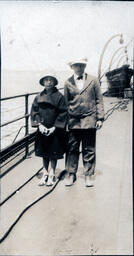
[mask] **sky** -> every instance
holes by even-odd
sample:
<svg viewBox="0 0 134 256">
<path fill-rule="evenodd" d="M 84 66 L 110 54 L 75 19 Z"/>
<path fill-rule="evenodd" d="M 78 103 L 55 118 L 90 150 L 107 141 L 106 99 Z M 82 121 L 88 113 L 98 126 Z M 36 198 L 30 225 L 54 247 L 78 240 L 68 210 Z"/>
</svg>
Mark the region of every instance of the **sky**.
<svg viewBox="0 0 134 256">
<path fill-rule="evenodd" d="M 115 51 L 121 46 L 119 42 L 120 37 L 119 36 L 122 32 L 124 41 L 123 46 L 129 44 L 128 49 L 128 62 L 132 67 L 133 61 L 133 45 L 132 40 L 134 37 L 134 31 L 133 27 L 134 21 L 134 2 L 120 1 L 116 2 L 108 1 L 0 1 L 0 17 L 2 53 L 2 72 L 14 71 L 43 72 L 49 70 L 62 72 L 63 71 L 70 71 L 68 64 L 71 60 L 86 57 L 88 58 L 87 72 L 97 76 L 100 57 L 105 44 L 112 36 L 117 35 L 108 45 L 105 51 L 101 68 L 101 74 L 106 70 Z M 124 48 L 119 51 L 119 52 L 114 61 L 113 69 L 114 67 L 115 69 L 120 59 L 124 54 Z M 125 63 L 125 55 L 120 63 L 121 64 Z"/>
</svg>

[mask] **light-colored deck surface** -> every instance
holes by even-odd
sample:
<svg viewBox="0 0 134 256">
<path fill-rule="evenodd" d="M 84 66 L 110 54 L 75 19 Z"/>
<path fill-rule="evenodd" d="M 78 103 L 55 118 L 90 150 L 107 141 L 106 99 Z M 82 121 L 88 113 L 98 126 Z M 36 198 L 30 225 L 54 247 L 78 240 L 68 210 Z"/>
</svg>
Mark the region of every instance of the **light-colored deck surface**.
<svg viewBox="0 0 134 256">
<path fill-rule="evenodd" d="M 132 204 L 132 101 L 128 106 L 128 111 L 115 111 L 104 124 L 102 129 L 97 132 L 97 160 L 95 186 L 92 188 L 86 188 L 84 182 L 84 178 L 82 174 L 82 162 L 80 157 L 78 176 L 77 182 L 71 187 L 64 187 L 65 181 L 61 181 L 53 192 L 30 209 L 21 219 L 7 238 L 0 246 L 0 255 L 41 255 L 45 256 L 74 255 L 91 255 L 95 254 L 100 255 L 133 255 L 133 227 Z M 0 218 L 0 236 L 2 236 L 19 214 L 27 205 L 51 188 L 37 186 L 40 177 L 36 177 L 17 194 L 1 207 Z M 26 160 L 3 177 L 1 181 L 1 198 L 2 200 L 35 173 L 42 165 L 41 158 L 36 158 L 33 153 L 32 157 Z M 110 101 L 116 101 L 118 99 L 104 98 L 105 107 L 105 111 L 112 106 Z M 57 168 L 60 170 L 64 169 L 64 160 L 59 160 Z"/>
</svg>

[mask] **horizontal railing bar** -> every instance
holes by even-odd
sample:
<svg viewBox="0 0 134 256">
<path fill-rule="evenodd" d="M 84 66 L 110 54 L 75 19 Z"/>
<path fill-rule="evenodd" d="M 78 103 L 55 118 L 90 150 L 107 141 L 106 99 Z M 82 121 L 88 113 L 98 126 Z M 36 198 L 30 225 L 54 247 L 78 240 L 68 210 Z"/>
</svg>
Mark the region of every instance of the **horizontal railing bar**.
<svg viewBox="0 0 134 256">
<path fill-rule="evenodd" d="M 36 131 L 33 131 L 35 132 L 31 132 L 29 135 L 22 137 L 24 138 L 19 139 L 21 140 L 14 143 L 14 144 L 18 144 L 16 145 L 21 144 L 20 143 L 23 139 L 30 138 L 36 134 Z M 9 147 L 14 147 L 15 145 L 11 144 L 5 148 L 1 150 L 1 153 L 6 150 L 7 151 Z"/>
<path fill-rule="evenodd" d="M 10 167 L 6 170 L 1 173 L 0 175 L 0 179 L 4 177 L 6 174 L 9 174 L 7 173 L 13 169 L 13 168 L 26 159 L 26 158 L 24 155 L 22 158 Z M 35 151 L 33 150 L 31 150 L 30 153 L 30 155 Z M 32 146 L 31 144 L 30 148 Z M 23 153 L 23 152 L 22 151 L 22 153 Z"/>
<path fill-rule="evenodd" d="M 7 162 L 2 165 L 1 164 L 1 169 L 12 161 L 20 155 L 25 152 L 25 149 L 22 148 L 22 152 L 20 149 L 20 152 L 17 154 Z M 34 143 L 33 141 L 29 146 L 29 148 L 33 146 L 32 143 Z"/>
<path fill-rule="evenodd" d="M 23 148 L 26 144 L 28 139 L 29 142 L 27 143 L 30 144 L 34 138 L 36 133 L 37 132 L 34 132 L 32 133 L 31 134 L 26 136 L 19 141 L 15 142 L 17 143 L 12 144 L 1 151 L 1 162 L 5 161 L 6 159 L 4 158 L 8 158 L 9 154 L 11 155 L 12 153 L 16 153 L 18 151 L 22 149 L 20 148 Z M 10 152 L 9 150 L 10 147 Z M 16 152 L 14 152 L 15 150 Z"/>
<path fill-rule="evenodd" d="M 40 92 L 33 92 L 35 93 L 30 93 L 24 94 L 13 96 L 8 97 L 0 98 L 1 101 L 6 100 L 17 98 L 22 97 L 24 97 L 28 95 L 28 96 L 38 94 Z"/>
<path fill-rule="evenodd" d="M 11 121 L 5 123 L 1 125 L 0 126 L 1 127 L 5 126 L 12 123 L 22 119 L 26 117 L 30 116 L 30 114 L 25 114 L 27 115 L 24 115 L 18 118 Z"/>
<path fill-rule="evenodd" d="M 24 141 L 23 143 L 19 145 L 14 149 L 15 148 L 11 149 L 10 154 L 13 152 L 14 152 L 14 150 L 17 150 L 21 147 L 25 146 L 26 142 Z M 8 152 L 3 156 L 6 157 L 9 155 L 9 152 Z M 17 152 L 18 151 L 16 151 L 16 152 Z"/>
<path fill-rule="evenodd" d="M 16 145 L 15 144 L 19 145 L 17 144 L 20 143 L 21 140 L 25 138 L 26 137 L 24 137 L 20 139 L 20 141 L 18 141 L 13 144 L 11 144 L 1 150 L 0 154 L 1 152 L 1 156 L 2 155 L 4 151 L 8 153 L 9 151 L 7 150 L 11 147 L 14 148 L 12 147 Z M 4 154 L 5 156 L 5 153 Z"/>
<path fill-rule="evenodd" d="M 34 95 L 40 93 L 38 92 L 33 92 L 35 93 L 31 93 L 20 95 L 14 96 L 3 98 L 0 99 L 1 100 L 6 100 L 15 98 L 19 97 L 28 96 Z M 7 125 L 22 119 L 27 117 L 31 115 L 29 114 L 25 115 L 24 115 L 16 119 L 14 119 L 1 125 L 0 126 L 1 127 L 3 127 Z M 59 88 L 59 90 L 62 90 L 64 88 Z"/>
<path fill-rule="evenodd" d="M 38 92 L 33 92 L 35 93 L 30 93 L 22 94 L 14 96 L 7 97 L 1 98 L 0 97 L 0 101 L 2 101 L 16 98 L 28 96 L 34 95 L 40 93 Z M 63 87 L 59 88 L 58 89 L 58 90 L 62 90 L 65 88 Z"/>
<path fill-rule="evenodd" d="M 21 151 L 12 158 L 7 162 L 2 165 L 1 164 L 1 169 L 12 161 L 20 155 L 25 152 L 25 149 L 22 148 L 22 151 Z"/>
</svg>

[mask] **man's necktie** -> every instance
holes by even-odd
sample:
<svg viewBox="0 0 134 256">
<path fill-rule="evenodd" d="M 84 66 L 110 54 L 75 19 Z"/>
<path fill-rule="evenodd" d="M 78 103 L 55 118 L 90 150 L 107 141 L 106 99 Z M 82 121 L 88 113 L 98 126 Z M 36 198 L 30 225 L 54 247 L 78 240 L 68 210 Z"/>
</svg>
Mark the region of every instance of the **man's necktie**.
<svg viewBox="0 0 134 256">
<path fill-rule="evenodd" d="M 77 76 L 77 80 L 79 80 L 83 79 L 83 76 L 79 76 L 78 78 Z"/>
</svg>

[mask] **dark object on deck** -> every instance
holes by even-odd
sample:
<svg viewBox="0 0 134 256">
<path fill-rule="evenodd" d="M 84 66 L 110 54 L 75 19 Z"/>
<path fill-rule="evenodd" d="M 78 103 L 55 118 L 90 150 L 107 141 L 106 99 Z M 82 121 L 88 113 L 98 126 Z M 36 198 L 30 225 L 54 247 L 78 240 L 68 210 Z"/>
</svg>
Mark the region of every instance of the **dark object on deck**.
<svg viewBox="0 0 134 256">
<path fill-rule="evenodd" d="M 34 142 L 35 140 L 36 132 L 35 132 L 31 133 L 32 134 L 26 136 L 22 139 L 15 143 L 10 146 L 9 146 L 1 151 L 0 154 L 0 163 L 2 163 L 10 157 L 14 155 L 14 154 L 18 152 L 22 149 L 26 147 L 28 145 Z"/>
<path fill-rule="evenodd" d="M 131 78 L 134 74 L 134 70 L 130 68 L 129 69 L 129 65 L 123 65 L 121 68 L 115 69 L 106 73 L 106 75 L 108 82 L 109 87 L 108 90 L 108 96 L 119 97 L 124 97 L 124 89 L 126 88 L 130 88 L 132 90 L 130 87 L 130 80 Z"/>
</svg>

